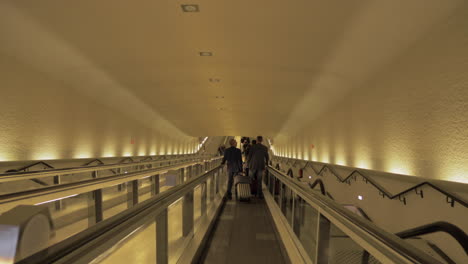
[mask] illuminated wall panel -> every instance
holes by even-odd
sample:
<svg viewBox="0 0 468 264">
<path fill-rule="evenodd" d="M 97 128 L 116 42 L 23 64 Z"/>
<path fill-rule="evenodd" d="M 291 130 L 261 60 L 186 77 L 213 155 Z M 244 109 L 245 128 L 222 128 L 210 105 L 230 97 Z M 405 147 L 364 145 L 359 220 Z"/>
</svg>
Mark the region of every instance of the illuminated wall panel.
<svg viewBox="0 0 468 264">
<path fill-rule="evenodd" d="M 306 138 L 305 142 L 312 142 L 316 146 L 312 153 L 312 160 L 341 164 L 428 178 L 468 183 L 468 74 L 466 70 L 468 63 L 468 37 L 466 33 L 468 28 L 468 10 L 465 8 L 443 23 L 432 28 L 431 32 L 409 47 L 391 62 L 348 93 L 342 95 L 319 116 L 287 128 L 274 139 L 276 147 L 282 148 L 300 141 L 302 136 Z M 315 104 L 302 114 L 307 115 L 314 110 Z M 347 84 L 344 79 L 335 83 Z M 298 153 L 287 153 L 289 157 Z M 325 100 L 329 98 L 318 98 Z"/>
<path fill-rule="evenodd" d="M 169 154 L 181 153 L 180 149 L 183 145 L 189 146 L 197 143 L 197 138 L 187 136 L 160 117 L 154 119 L 148 118 L 145 123 L 139 118 L 146 113 L 134 112 L 123 104 L 115 104 L 111 106 L 102 100 L 112 100 L 112 96 L 103 98 L 99 97 L 91 97 L 77 89 L 36 70 L 12 58 L 1 56 L 0 63 L 0 75 L 1 83 L 0 96 L 2 100 L 0 107 L 0 161 L 33 160 L 64 159 L 99 157 L 130 156 L 142 156 L 158 154 Z M 158 121 L 161 125 L 158 130 Z"/>
</svg>

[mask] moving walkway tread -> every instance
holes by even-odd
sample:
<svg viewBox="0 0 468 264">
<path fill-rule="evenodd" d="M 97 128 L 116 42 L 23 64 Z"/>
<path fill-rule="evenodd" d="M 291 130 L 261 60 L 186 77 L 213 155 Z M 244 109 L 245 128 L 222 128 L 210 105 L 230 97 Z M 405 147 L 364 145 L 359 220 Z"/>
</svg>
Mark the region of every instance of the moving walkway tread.
<svg viewBox="0 0 468 264">
<path fill-rule="evenodd" d="M 279 264 L 288 263 L 287 258 L 283 252 L 281 242 L 275 231 L 272 217 L 264 200 L 253 199 L 250 203 L 239 202 L 234 200 L 227 201 L 210 238 L 202 255 L 202 263 L 211 264 L 219 263 L 234 264 L 241 263 L 245 264 L 250 263 L 257 263 Z"/>
</svg>

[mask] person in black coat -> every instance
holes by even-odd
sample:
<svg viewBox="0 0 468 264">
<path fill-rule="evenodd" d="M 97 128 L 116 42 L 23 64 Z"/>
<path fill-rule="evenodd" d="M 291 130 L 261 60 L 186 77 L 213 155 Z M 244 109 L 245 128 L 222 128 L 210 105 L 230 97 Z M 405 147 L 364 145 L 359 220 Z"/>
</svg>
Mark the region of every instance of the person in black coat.
<svg viewBox="0 0 468 264">
<path fill-rule="evenodd" d="M 257 196 L 263 199 L 262 186 L 262 177 L 269 161 L 268 148 L 262 144 L 263 138 L 262 136 L 257 136 L 257 143 L 251 146 L 247 160 L 250 171 L 250 177 L 257 179 Z"/>
<path fill-rule="evenodd" d="M 232 193 L 231 191 L 233 183 L 234 176 L 238 173 L 242 171 L 242 157 L 241 150 L 236 147 L 237 146 L 237 142 L 235 139 L 231 139 L 230 142 L 231 147 L 225 150 L 224 155 L 224 157 L 222 161 L 222 165 L 223 165 L 227 162 L 228 181 L 227 192 L 228 199 L 232 199 Z"/>
</svg>

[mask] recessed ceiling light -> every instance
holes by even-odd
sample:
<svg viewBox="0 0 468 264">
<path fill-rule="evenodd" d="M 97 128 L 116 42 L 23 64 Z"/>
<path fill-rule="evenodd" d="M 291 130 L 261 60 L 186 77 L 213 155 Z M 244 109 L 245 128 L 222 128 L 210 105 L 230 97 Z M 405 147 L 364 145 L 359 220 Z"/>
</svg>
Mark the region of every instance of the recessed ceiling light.
<svg viewBox="0 0 468 264">
<path fill-rule="evenodd" d="M 202 51 L 204 52 L 199 52 L 199 55 L 202 56 L 213 56 L 213 53 L 208 51 Z"/>
<path fill-rule="evenodd" d="M 361 200 L 363 200 L 363 196 L 359 195 L 358 194 L 358 199 Z"/>
<path fill-rule="evenodd" d="M 184 13 L 185 12 L 199 12 L 199 6 L 196 4 L 185 4 L 181 5 L 181 7 Z"/>
</svg>

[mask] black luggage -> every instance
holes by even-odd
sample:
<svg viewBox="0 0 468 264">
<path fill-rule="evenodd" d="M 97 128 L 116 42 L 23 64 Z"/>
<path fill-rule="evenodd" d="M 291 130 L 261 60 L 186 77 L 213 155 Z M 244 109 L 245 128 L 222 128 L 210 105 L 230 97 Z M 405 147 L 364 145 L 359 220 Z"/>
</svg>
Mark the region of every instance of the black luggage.
<svg viewBox="0 0 468 264">
<path fill-rule="evenodd" d="M 240 201 L 250 201 L 251 197 L 251 183 L 250 178 L 241 174 L 238 175 L 234 177 L 234 182 L 236 199 Z"/>
</svg>

